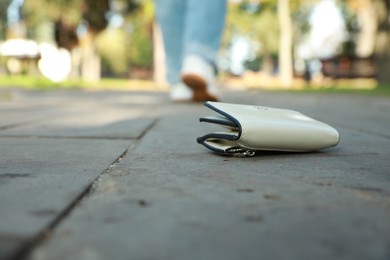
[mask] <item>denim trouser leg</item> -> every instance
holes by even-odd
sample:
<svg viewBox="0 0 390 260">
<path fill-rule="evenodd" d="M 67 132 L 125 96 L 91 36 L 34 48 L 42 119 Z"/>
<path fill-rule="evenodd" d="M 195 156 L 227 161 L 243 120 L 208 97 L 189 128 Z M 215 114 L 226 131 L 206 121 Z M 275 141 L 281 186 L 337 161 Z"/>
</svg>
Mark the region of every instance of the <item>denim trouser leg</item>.
<svg viewBox="0 0 390 260">
<path fill-rule="evenodd" d="M 172 86 L 180 82 L 180 73 L 182 65 L 184 25 L 184 21 L 186 6 L 186 1 L 182 0 L 155 0 L 156 10 L 156 16 L 162 32 L 165 52 L 165 57 L 167 72 L 167 80 Z"/>
<path fill-rule="evenodd" d="M 184 46 L 183 55 L 194 54 L 199 55 L 209 62 L 214 65 L 220 45 L 221 37 L 223 32 L 227 5 L 225 0 L 187 0 L 187 13 L 185 23 L 186 25 L 184 37 Z"/>
<path fill-rule="evenodd" d="M 157 18 L 162 31 L 166 56 L 167 76 L 168 82 L 172 85 L 177 84 L 180 80 L 180 73 L 184 56 L 190 54 L 195 54 L 200 56 L 214 65 L 217 54 L 224 26 L 224 22 L 226 10 L 226 0 L 155 0 Z"/>
</svg>

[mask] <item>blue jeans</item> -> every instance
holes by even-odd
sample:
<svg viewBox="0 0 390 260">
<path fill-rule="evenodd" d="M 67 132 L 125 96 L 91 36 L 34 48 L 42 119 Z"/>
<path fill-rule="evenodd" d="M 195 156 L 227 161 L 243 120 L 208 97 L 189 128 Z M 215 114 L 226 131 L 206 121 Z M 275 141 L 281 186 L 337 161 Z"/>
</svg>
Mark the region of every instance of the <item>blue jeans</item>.
<svg viewBox="0 0 390 260">
<path fill-rule="evenodd" d="M 198 55 L 214 66 L 218 51 L 223 30 L 226 11 L 226 0 L 155 0 L 157 19 L 162 32 L 166 56 L 167 80 L 172 86 L 180 82 L 180 73 L 182 66 L 183 58 L 187 55 Z"/>
</svg>

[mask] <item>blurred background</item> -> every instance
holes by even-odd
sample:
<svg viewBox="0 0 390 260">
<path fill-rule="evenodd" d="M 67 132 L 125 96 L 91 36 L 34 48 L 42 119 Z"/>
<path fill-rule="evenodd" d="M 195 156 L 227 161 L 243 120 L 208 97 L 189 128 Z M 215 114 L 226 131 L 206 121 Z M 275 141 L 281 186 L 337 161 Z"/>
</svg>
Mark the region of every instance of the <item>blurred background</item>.
<svg viewBox="0 0 390 260">
<path fill-rule="evenodd" d="M 378 87 L 390 88 L 390 0 L 230 0 L 219 62 L 220 71 L 219 78 L 224 85 L 251 88 L 280 88 L 284 89 L 307 88 L 324 88 L 339 85 L 350 88 L 370 89 Z M 129 87 L 132 82 L 139 87 L 165 88 L 164 56 L 161 35 L 154 18 L 154 6 L 151 0 L 0 0 L 0 86 L 22 85 L 31 87 L 50 86 L 81 86 L 85 84 Z"/>
</svg>

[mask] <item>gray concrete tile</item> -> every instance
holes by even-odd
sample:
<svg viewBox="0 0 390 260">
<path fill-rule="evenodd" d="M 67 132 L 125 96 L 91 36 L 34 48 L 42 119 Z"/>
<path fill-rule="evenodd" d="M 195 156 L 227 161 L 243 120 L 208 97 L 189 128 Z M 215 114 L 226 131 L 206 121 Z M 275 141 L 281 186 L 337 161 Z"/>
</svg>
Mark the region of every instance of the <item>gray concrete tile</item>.
<svg viewBox="0 0 390 260">
<path fill-rule="evenodd" d="M 146 128 L 156 119 L 153 116 L 154 107 L 159 98 L 152 93 L 142 93 L 134 94 L 124 93 L 98 92 L 94 93 L 84 92 L 67 92 L 63 93 L 51 92 L 44 92 L 42 95 L 32 94 L 4 104 L 1 114 L 5 115 L 0 119 L 0 136 L 27 136 L 50 137 L 106 138 L 128 139 L 135 138 L 141 135 Z"/>
<path fill-rule="evenodd" d="M 0 258 L 3 259 L 17 248 L 29 241 L 36 235 L 41 232 L 65 210 L 67 206 L 71 203 L 120 155 L 131 145 L 132 141 L 114 140 L 83 140 L 61 139 L 19 138 L 0 138 L 0 237 L 1 241 L 0 252 Z"/>
<path fill-rule="evenodd" d="M 16 252 L 24 245 L 56 219 L 61 219 L 47 235 L 45 242 L 34 248 L 31 259 L 292 259 L 386 259 L 390 257 L 389 241 L 390 189 L 388 150 L 390 144 L 389 133 L 389 98 L 352 95 L 292 94 L 279 92 L 227 91 L 223 93 L 225 102 L 248 104 L 294 109 L 333 125 L 341 132 L 341 142 L 337 147 L 314 153 L 297 154 L 263 152 L 252 158 L 241 159 L 216 155 L 196 143 L 195 138 L 215 128 L 197 121 L 200 116 L 209 115 L 211 111 L 198 104 L 170 104 L 166 93 L 97 91 L 50 91 L 36 92 L 10 90 L 10 98 L 1 98 L 0 106 L 0 259 Z M 60 216 L 68 206 L 129 146 L 133 147 L 120 162 L 111 167 L 67 216 Z"/>
<path fill-rule="evenodd" d="M 87 114 L 76 116 L 70 116 L 48 120 L 38 123 L 32 123 L 25 125 L 0 131 L 0 136 L 17 137 L 26 137 L 30 136 L 35 137 L 80 138 L 122 139 L 134 139 L 139 137 L 155 120 L 155 118 L 131 118 L 119 117 L 116 115 L 105 112 L 101 114 Z"/>
<path fill-rule="evenodd" d="M 68 206 L 124 151 L 154 123 L 153 113 L 155 104 L 161 101 L 161 95 L 150 92 L 72 91 L 23 91 L 11 89 L 1 93 L 0 108 L 0 253 L 1 259 L 17 251 L 61 216 Z"/>
<path fill-rule="evenodd" d="M 257 157 L 241 159 L 216 155 L 195 143 L 196 137 L 209 131 L 210 126 L 196 122 L 199 115 L 208 115 L 209 111 L 199 106 L 189 105 L 161 106 L 157 114 L 161 119 L 122 160 L 97 183 L 93 192 L 56 230 L 49 240 L 34 251 L 32 259 L 135 259 L 386 259 L 390 257 L 389 241 L 390 227 L 390 188 L 388 153 L 390 139 L 381 134 L 382 126 L 379 122 L 376 126 L 379 131 L 367 132 L 368 126 L 364 126 L 363 132 L 356 128 L 356 124 L 335 116 L 332 110 L 322 109 L 308 96 L 298 98 L 288 95 L 262 97 L 250 94 L 252 101 L 263 100 L 276 104 L 294 105 L 294 100 L 303 102 L 295 106 L 334 122 L 341 133 L 341 142 L 337 147 L 314 153 L 260 153 Z M 240 97 L 229 96 L 228 100 L 240 100 Z M 347 112 L 357 117 L 355 108 Z M 374 109 L 364 114 L 376 113 Z M 323 108 L 329 106 L 324 100 Z"/>
</svg>

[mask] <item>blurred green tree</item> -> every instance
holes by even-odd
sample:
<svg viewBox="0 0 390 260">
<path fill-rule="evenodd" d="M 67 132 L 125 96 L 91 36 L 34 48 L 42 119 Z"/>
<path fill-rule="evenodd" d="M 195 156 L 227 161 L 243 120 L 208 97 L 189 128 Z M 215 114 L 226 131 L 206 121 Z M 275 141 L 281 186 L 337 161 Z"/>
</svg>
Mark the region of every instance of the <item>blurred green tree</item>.
<svg viewBox="0 0 390 260">
<path fill-rule="evenodd" d="M 7 22 L 7 9 L 11 1 L 12 0 L 1 0 L 0 3 L 0 41 L 3 40 L 5 40 L 7 27 L 6 28 Z"/>
<path fill-rule="evenodd" d="M 292 83 L 293 68 L 292 64 L 293 38 L 293 28 L 292 13 L 296 11 L 301 3 L 311 1 L 309 0 L 302 1 L 298 0 L 265 0 L 261 1 L 255 0 L 246 0 L 239 3 L 233 2 L 229 3 L 229 11 L 227 19 L 227 26 L 224 41 L 225 46 L 234 33 L 238 33 L 246 35 L 260 43 L 260 47 L 257 55 L 263 57 L 263 69 L 270 72 L 273 68 L 275 62 L 273 57 L 278 57 L 279 71 L 279 75 L 282 85 L 288 86 Z"/>
<path fill-rule="evenodd" d="M 310 31 L 310 26 L 307 20 L 311 8 L 321 0 L 245 0 L 238 3 L 234 2 L 230 2 L 225 37 L 222 44 L 226 47 L 229 43 L 229 40 L 235 32 L 249 36 L 261 44 L 258 54 L 266 61 L 262 64 L 272 64 L 270 57 L 278 55 L 279 75 L 283 85 L 287 85 L 291 82 L 293 69 L 292 64 L 292 54 L 294 47 L 297 38 L 303 37 L 306 33 Z M 356 26 L 356 19 L 360 20 L 359 28 L 350 28 L 352 35 L 357 34 L 350 39 L 353 49 L 344 50 L 352 55 L 370 56 L 374 55 L 377 66 L 379 82 L 388 85 L 390 82 L 390 50 L 390 13 L 390 0 L 336 0 L 336 3 L 341 7 L 348 9 L 353 14 L 347 14 L 351 17 L 345 17 L 349 25 Z M 260 8 L 246 8 L 246 6 L 255 7 L 256 3 Z M 352 18 L 355 20 L 351 21 L 347 20 Z"/>
<path fill-rule="evenodd" d="M 259 3 L 259 2 L 242 1 L 241 3 L 235 2 L 230 2 L 226 20 L 226 24 L 225 31 L 222 43 L 223 48 L 227 48 L 231 43 L 232 38 L 237 34 L 246 36 L 260 44 L 260 48 L 257 49 L 256 55 L 263 60 L 263 68 L 267 69 L 272 62 L 272 56 L 276 56 L 278 52 L 279 30 L 279 25 L 276 16 L 276 7 L 274 3 L 270 2 Z"/>
<path fill-rule="evenodd" d="M 41 23 L 50 23 L 55 25 L 54 38 L 58 46 L 71 50 L 75 47 L 79 47 L 81 51 L 81 74 L 84 79 L 91 80 L 95 80 L 99 78 L 100 72 L 100 55 L 102 55 L 105 63 L 110 67 L 112 72 L 121 74 L 129 64 L 123 59 L 128 59 L 130 51 L 128 43 L 129 39 L 139 42 L 140 51 L 133 51 L 133 56 L 141 56 L 145 58 L 141 59 L 134 58 L 135 63 L 146 63 L 151 61 L 146 61 L 151 52 L 151 44 L 145 44 L 147 37 L 140 37 L 145 27 L 129 30 L 128 27 L 147 26 L 139 21 L 145 21 L 146 17 L 144 12 L 146 4 L 141 2 L 141 0 L 33 0 L 25 0 L 24 11 L 27 21 L 29 34 L 32 38 L 36 38 L 37 29 Z M 114 15 L 133 21 L 133 25 L 126 21 L 121 28 L 112 28 L 109 26 L 110 20 Z M 131 34 L 132 37 L 126 37 L 126 33 Z M 115 39 L 107 39 L 110 37 L 115 37 Z M 142 40 L 135 40 L 139 37 Z M 107 42 L 110 40 L 116 42 Z M 135 15 L 136 19 L 132 18 Z"/>
<path fill-rule="evenodd" d="M 133 76 L 137 77 L 137 70 L 151 71 L 153 60 L 153 44 L 152 37 L 153 32 L 152 27 L 154 19 L 153 0 L 146 0 L 137 5 L 134 3 L 129 7 L 123 2 L 119 2 L 120 5 L 116 7 L 116 14 L 121 16 L 123 20 L 121 26 L 110 26 L 103 31 L 98 37 L 97 41 L 97 45 L 99 52 L 102 56 L 103 62 L 103 70 L 106 75 Z"/>
<path fill-rule="evenodd" d="M 79 11 L 82 10 L 82 2 L 75 0 L 25 0 L 23 8 L 24 18 L 26 20 L 28 37 L 36 39 L 37 38 L 38 28 L 43 24 L 50 24 L 55 26 L 57 36 L 55 38 L 59 46 L 71 49 L 74 45 L 74 39 L 76 35 L 75 29 L 82 18 L 82 13 Z M 68 36 L 71 43 L 67 43 Z M 42 8 L 43 5 L 46 8 Z"/>
<path fill-rule="evenodd" d="M 377 64 L 378 76 L 378 80 L 381 85 L 386 86 L 390 86 L 390 47 L 389 49 L 390 43 L 390 0 L 378 0 L 374 2 L 378 15 L 378 28 L 376 38 L 375 55 L 375 59 Z"/>
<path fill-rule="evenodd" d="M 121 76 L 126 77 L 128 73 L 129 68 L 128 53 L 129 34 L 120 28 L 108 28 L 98 35 L 96 39 L 96 44 L 98 52 L 101 56 L 102 62 L 102 72 L 104 77 Z"/>
<path fill-rule="evenodd" d="M 130 34 L 129 57 L 131 66 L 140 67 L 150 68 L 152 66 L 153 52 L 153 42 L 152 37 L 153 31 L 154 13 L 154 9 L 153 0 L 144 0 L 141 8 L 136 12 L 130 15 L 126 15 L 126 20 L 127 24 L 133 26 Z"/>
</svg>

